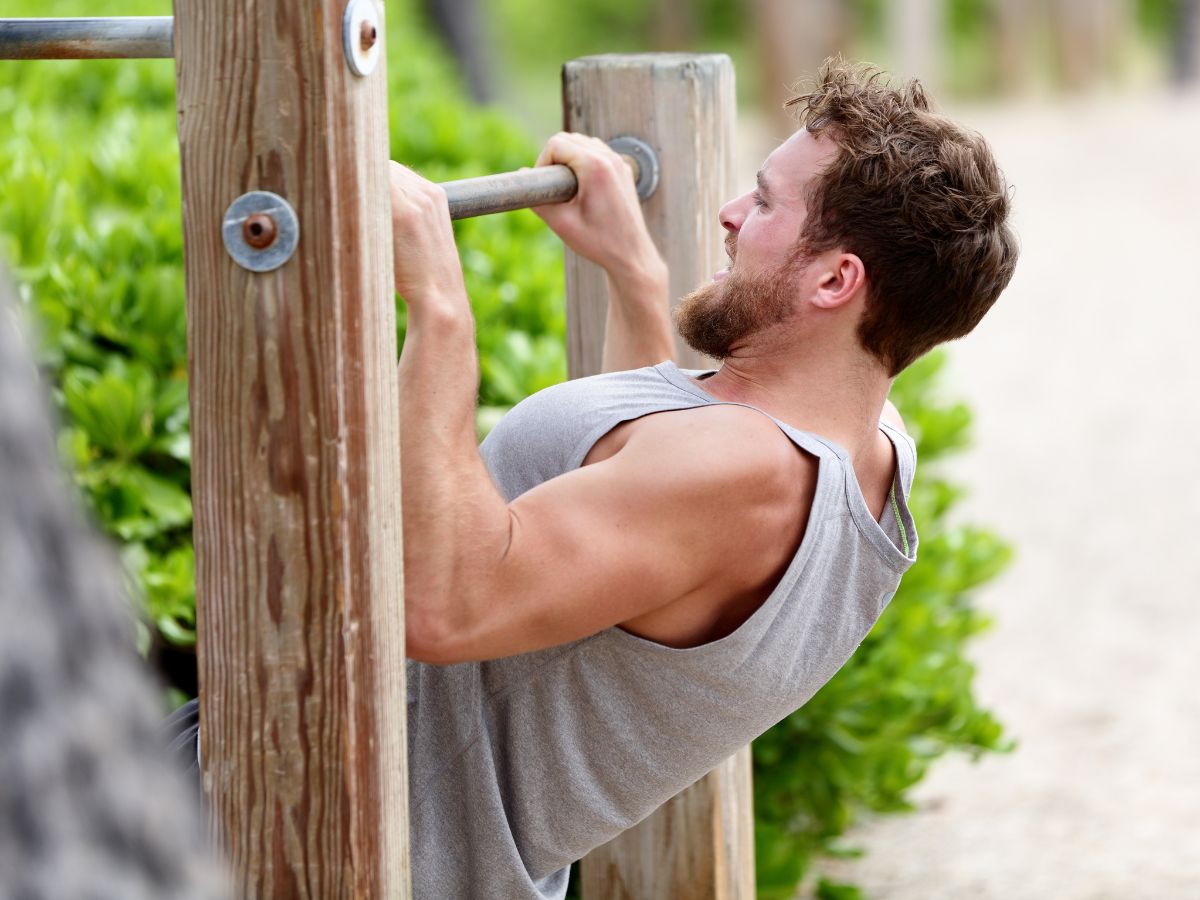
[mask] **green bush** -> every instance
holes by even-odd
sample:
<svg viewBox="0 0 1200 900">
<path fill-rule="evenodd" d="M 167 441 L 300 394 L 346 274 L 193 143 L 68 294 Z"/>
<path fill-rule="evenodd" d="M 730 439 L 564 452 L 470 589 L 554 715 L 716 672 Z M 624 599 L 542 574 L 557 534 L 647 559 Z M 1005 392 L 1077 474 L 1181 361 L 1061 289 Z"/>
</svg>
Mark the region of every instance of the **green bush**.
<svg viewBox="0 0 1200 900">
<path fill-rule="evenodd" d="M 172 61 L 0 62 L 0 144 L 0 256 L 8 261 L 41 328 L 40 358 L 60 409 L 62 451 L 99 526 L 117 538 L 153 639 L 185 647 L 194 643 L 194 596 L 190 493 L 190 461 L 178 150 Z M 481 421 L 486 422 L 530 392 L 566 378 L 561 256 L 557 240 L 529 211 L 457 223 L 466 278 L 477 320 L 482 364 Z M 391 155 L 438 181 L 531 165 L 537 147 L 499 114 L 468 106 L 449 66 L 401 2 L 388 5 Z M 11 2 L 5 15 L 87 16 L 97 10 L 78 0 L 40 2 Z M 171 14 L 170 4 L 157 0 L 129 0 L 120 14 Z"/>
<path fill-rule="evenodd" d="M 24 300 L 41 326 L 41 361 L 59 407 L 61 450 L 98 524 L 119 542 L 150 640 L 187 647 L 194 641 L 194 585 L 178 155 L 175 133 L 173 66 L 170 61 L 0 62 L 0 201 L 0 254 L 13 266 Z M 987 532 L 947 525 L 947 514 L 960 494 L 928 465 L 963 445 L 969 415 L 962 405 L 939 403 L 934 390 L 940 358 L 932 355 L 900 379 L 894 395 L 920 445 L 923 467 L 911 502 L 922 532 L 921 557 L 882 620 L 849 664 L 811 702 L 755 744 L 760 896 L 787 897 L 818 851 L 829 850 L 859 809 L 897 809 L 933 759 L 950 749 L 984 750 L 1000 747 L 1000 726 L 974 703 L 963 643 L 984 625 L 966 592 L 999 571 L 1009 551 Z M 565 378 L 561 253 L 556 240 L 532 214 L 523 212 L 455 224 L 477 323 L 481 362 L 481 429 L 522 396 Z M 394 0 L 388 6 L 391 154 L 437 180 L 511 169 L 531 162 L 537 147 L 499 115 L 467 104 L 445 59 L 425 38 L 410 7 Z M 97 11 L 82 2 L 13 1 L 5 15 L 88 15 Z M 125 0 L 119 14 L 170 14 L 167 2 Z M 852 896 L 848 887 L 824 882 L 821 896 Z"/>
</svg>

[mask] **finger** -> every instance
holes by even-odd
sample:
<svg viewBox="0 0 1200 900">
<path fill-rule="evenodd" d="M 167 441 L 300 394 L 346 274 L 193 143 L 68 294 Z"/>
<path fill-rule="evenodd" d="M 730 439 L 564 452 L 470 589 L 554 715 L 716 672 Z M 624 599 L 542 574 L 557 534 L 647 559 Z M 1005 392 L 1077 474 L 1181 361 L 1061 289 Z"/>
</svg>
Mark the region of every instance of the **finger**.
<svg viewBox="0 0 1200 900">
<path fill-rule="evenodd" d="M 598 160 L 598 156 L 587 136 L 574 133 L 560 132 L 549 139 L 537 161 L 538 166 L 557 164 L 567 165 L 580 174 L 593 168 Z"/>
<path fill-rule="evenodd" d="M 558 157 L 560 153 L 564 152 L 567 145 L 566 141 L 567 135 L 565 132 L 559 132 L 548 139 L 537 159 L 535 166 L 542 166 L 554 164 L 560 162 Z"/>
<path fill-rule="evenodd" d="M 406 193 L 414 193 L 434 194 L 441 189 L 441 186 L 425 178 L 412 169 L 394 160 L 389 160 L 389 180 L 392 184 L 403 188 Z"/>
</svg>

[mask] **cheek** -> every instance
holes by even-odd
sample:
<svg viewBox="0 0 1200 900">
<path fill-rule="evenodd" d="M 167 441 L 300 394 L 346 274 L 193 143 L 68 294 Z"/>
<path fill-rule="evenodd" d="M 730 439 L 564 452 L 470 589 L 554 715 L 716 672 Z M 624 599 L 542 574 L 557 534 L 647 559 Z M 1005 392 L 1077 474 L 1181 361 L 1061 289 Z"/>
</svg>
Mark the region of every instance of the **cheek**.
<svg viewBox="0 0 1200 900">
<path fill-rule="evenodd" d="M 774 227 L 776 224 L 761 220 L 752 227 L 748 225 L 738 236 L 738 259 L 754 269 L 767 269 L 779 266 L 789 258 L 794 244 L 794 236 L 790 228 Z"/>
</svg>

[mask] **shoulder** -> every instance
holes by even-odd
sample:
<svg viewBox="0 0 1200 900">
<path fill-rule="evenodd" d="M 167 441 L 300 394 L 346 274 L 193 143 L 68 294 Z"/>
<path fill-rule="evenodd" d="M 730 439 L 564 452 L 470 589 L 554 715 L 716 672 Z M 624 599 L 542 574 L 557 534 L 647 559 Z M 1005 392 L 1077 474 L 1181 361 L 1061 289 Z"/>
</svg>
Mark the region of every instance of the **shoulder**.
<svg viewBox="0 0 1200 900">
<path fill-rule="evenodd" d="M 881 435 L 884 439 L 888 470 L 892 470 L 893 455 L 899 472 L 900 480 L 906 495 L 911 490 L 914 479 L 917 460 L 917 450 L 916 441 L 907 431 L 904 423 L 897 409 L 890 401 L 886 401 L 880 418 L 881 424 L 890 429 L 890 433 L 885 433 L 881 428 Z"/>
<path fill-rule="evenodd" d="M 772 589 L 794 555 L 807 528 L 818 477 L 818 460 L 798 447 L 771 418 L 756 410 L 733 405 L 711 405 L 645 417 L 613 460 L 638 472 L 621 487 L 638 493 L 638 503 L 656 510 L 649 518 L 666 512 L 695 581 L 691 590 L 662 621 L 638 621 L 633 631 L 665 641 L 679 621 L 706 623 L 700 632 L 687 631 L 689 642 L 702 632 L 706 639 L 728 632 L 730 621 L 741 622 Z"/>
<path fill-rule="evenodd" d="M 731 404 L 713 404 L 647 415 L 633 424 L 626 446 L 639 452 L 678 454 L 682 463 L 712 470 L 715 464 L 735 477 L 739 475 L 763 475 L 779 468 L 791 468 L 807 456 L 769 416 L 753 408 Z"/>
<path fill-rule="evenodd" d="M 668 491 L 689 498 L 700 507 L 709 504 L 725 523 L 770 528 L 808 511 L 817 477 L 818 461 L 795 445 L 771 418 L 751 408 L 723 403 L 645 416 L 637 421 L 617 455 L 624 466 L 637 467 Z"/>
</svg>

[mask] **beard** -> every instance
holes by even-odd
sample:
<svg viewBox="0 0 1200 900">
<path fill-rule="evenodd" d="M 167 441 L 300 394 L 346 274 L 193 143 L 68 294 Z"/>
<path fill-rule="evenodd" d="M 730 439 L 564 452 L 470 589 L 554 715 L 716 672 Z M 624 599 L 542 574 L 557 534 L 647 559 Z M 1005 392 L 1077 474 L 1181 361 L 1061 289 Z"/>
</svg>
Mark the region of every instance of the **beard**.
<svg viewBox="0 0 1200 900">
<path fill-rule="evenodd" d="M 795 275 L 799 261 L 792 260 L 772 271 L 755 275 L 748 275 L 731 270 L 726 277 L 703 286 L 685 296 L 675 310 L 675 321 L 680 334 L 689 346 L 701 353 L 719 360 L 727 359 L 735 345 L 746 338 L 785 321 L 792 315 L 795 286 Z"/>
</svg>

